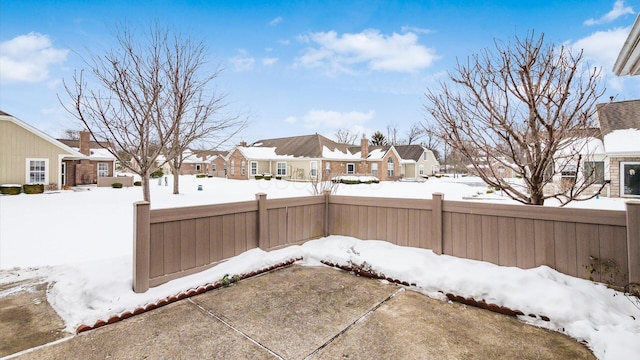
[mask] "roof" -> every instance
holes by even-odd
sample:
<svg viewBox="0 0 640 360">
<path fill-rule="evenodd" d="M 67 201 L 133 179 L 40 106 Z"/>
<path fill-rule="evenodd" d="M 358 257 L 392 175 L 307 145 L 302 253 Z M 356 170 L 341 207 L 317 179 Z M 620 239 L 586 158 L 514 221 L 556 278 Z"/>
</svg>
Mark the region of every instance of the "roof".
<svg viewBox="0 0 640 360">
<path fill-rule="evenodd" d="M 613 68 L 613 72 L 618 76 L 625 75 L 636 75 L 640 74 L 640 48 L 638 45 L 640 42 L 640 16 L 638 16 L 635 21 L 628 36 L 619 53 Z"/>
<path fill-rule="evenodd" d="M 30 132 L 36 135 L 46 141 L 56 146 L 68 154 L 65 158 L 70 159 L 86 159 L 87 157 L 83 154 L 50 136 L 38 129 L 32 126 L 12 115 L 0 110 L 0 120 L 5 120 L 10 121 Z"/>
<path fill-rule="evenodd" d="M 332 154 L 337 155 L 339 153 L 351 155 L 355 155 L 349 149 L 352 145 L 337 143 L 330 139 L 318 134 L 262 140 L 254 142 L 251 146 L 242 148 L 246 154 L 247 149 L 256 148 L 272 148 L 275 155 L 279 156 L 315 158 L 328 157 Z"/>
<path fill-rule="evenodd" d="M 111 147 L 109 143 L 105 141 L 100 142 L 91 140 L 89 146 L 90 149 L 98 149 Z M 75 148 L 79 148 L 79 144 L 80 140 L 78 139 L 57 139 L 57 140 L 70 147 Z"/>
<path fill-rule="evenodd" d="M 395 146 L 396 149 L 400 157 L 404 160 L 410 160 L 419 161 L 425 151 L 424 147 L 420 145 L 415 144 L 413 145 L 399 145 Z"/>
<path fill-rule="evenodd" d="M 603 135 L 605 135 L 615 130 L 632 129 L 640 129 L 640 100 L 631 100 L 629 101 L 612 102 L 599 104 L 596 107 L 598 118 Z"/>
</svg>

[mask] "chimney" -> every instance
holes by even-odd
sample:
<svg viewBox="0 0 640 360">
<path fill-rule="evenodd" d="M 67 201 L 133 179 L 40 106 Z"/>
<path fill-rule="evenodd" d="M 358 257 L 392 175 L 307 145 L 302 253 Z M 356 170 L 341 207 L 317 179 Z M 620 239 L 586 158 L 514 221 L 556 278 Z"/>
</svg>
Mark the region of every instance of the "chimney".
<svg viewBox="0 0 640 360">
<path fill-rule="evenodd" d="M 247 142 L 245 141 L 241 141 L 239 144 L 239 146 L 243 147 L 247 147 Z"/>
<path fill-rule="evenodd" d="M 365 159 L 368 157 L 369 153 L 369 145 L 368 140 L 367 138 L 363 136 L 361 140 L 361 158 Z"/>
<path fill-rule="evenodd" d="M 80 138 L 79 143 L 79 152 L 87 156 L 91 155 L 90 154 L 90 133 L 87 131 L 80 131 L 79 134 Z"/>
</svg>

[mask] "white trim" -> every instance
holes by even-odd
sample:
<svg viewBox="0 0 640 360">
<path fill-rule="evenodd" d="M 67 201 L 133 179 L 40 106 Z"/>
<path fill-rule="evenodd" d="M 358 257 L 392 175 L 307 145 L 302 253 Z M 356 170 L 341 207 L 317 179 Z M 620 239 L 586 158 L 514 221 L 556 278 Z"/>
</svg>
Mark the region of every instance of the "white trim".
<svg viewBox="0 0 640 360">
<path fill-rule="evenodd" d="M 276 164 L 276 176 L 287 176 L 287 162 L 285 161 L 277 161 Z M 284 164 L 284 174 L 280 174 L 279 171 L 280 170 L 278 166 L 280 164 Z"/>
<path fill-rule="evenodd" d="M 249 164 L 249 175 L 252 176 L 258 175 L 258 161 L 250 161 Z M 254 170 L 253 165 L 255 165 L 255 169 Z"/>
<path fill-rule="evenodd" d="M 619 179 L 619 195 L 620 197 L 631 198 L 640 198 L 640 195 L 630 194 L 626 194 L 624 193 L 625 185 L 625 177 L 624 166 L 627 165 L 636 165 L 640 166 L 640 161 L 630 161 L 626 162 L 620 162 L 619 165 L 620 176 Z M 640 172 L 636 174 L 633 175 L 640 177 Z"/>
<path fill-rule="evenodd" d="M 346 166 L 346 173 L 347 175 L 351 175 L 356 173 L 356 168 L 355 163 L 347 163 Z M 349 172 L 349 168 L 350 164 L 353 168 L 353 171 L 351 172 Z"/>
<path fill-rule="evenodd" d="M 317 161 L 313 160 L 315 161 L 310 161 L 310 172 L 309 174 L 311 178 L 317 178 L 318 174 L 318 165 Z M 315 170 L 315 175 L 314 173 Z"/>
</svg>

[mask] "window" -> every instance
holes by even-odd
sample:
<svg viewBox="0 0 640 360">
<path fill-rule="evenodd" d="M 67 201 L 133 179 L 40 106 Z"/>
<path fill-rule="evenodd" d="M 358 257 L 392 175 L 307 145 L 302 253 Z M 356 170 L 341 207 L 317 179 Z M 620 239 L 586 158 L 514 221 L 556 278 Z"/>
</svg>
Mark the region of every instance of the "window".
<svg viewBox="0 0 640 360">
<path fill-rule="evenodd" d="M 640 162 L 621 162 L 620 167 L 621 175 L 620 173 L 621 185 L 621 196 L 627 196 L 640 197 Z"/>
<path fill-rule="evenodd" d="M 591 183 L 600 184 L 604 183 L 604 161 L 584 161 L 584 174 L 586 183 Z"/>
<path fill-rule="evenodd" d="M 201 170 L 201 164 L 196 164 L 195 167 L 196 171 L 200 172 Z"/>
<path fill-rule="evenodd" d="M 326 174 L 330 174 L 331 172 L 331 165 L 329 161 L 326 161 L 325 164 L 325 172 Z"/>
<path fill-rule="evenodd" d="M 241 175 L 243 175 L 243 177 L 246 173 L 246 164 L 244 159 L 242 160 L 241 161 Z"/>
<path fill-rule="evenodd" d="M 215 162 L 211 164 L 211 167 L 213 172 L 217 171 L 216 167 L 216 163 Z"/>
<path fill-rule="evenodd" d="M 355 164 L 353 163 L 347 163 L 347 174 L 355 174 Z"/>
<path fill-rule="evenodd" d="M 310 164 L 310 177 L 314 178 L 317 177 L 317 169 L 318 171 L 317 165 L 317 161 L 311 161 Z"/>
<path fill-rule="evenodd" d="M 230 162 L 230 175 L 234 176 L 233 175 L 235 174 L 234 167 L 235 169 L 235 161 L 232 159 Z"/>
<path fill-rule="evenodd" d="M 43 184 L 48 184 L 48 159 L 26 159 L 26 165 L 27 169 L 26 176 L 27 183 L 32 184 L 36 183 Z"/>
<path fill-rule="evenodd" d="M 389 177 L 391 178 L 394 177 L 394 163 L 393 158 L 389 157 L 387 162 L 388 176 Z"/>
<path fill-rule="evenodd" d="M 253 161 L 251 162 L 250 163 L 250 175 L 257 175 L 258 171 L 258 163 L 254 161 Z"/>
<path fill-rule="evenodd" d="M 286 162 L 277 162 L 276 167 L 276 175 L 279 176 L 286 176 L 287 172 L 286 173 L 287 166 Z"/>
<path fill-rule="evenodd" d="M 97 176 L 100 177 L 108 177 L 109 175 L 109 170 L 108 163 L 98 163 Z"/>
<path fill-rule="evenodd" d="M 378 175 L 378 163 L 373 163 L 372 162 L 371 167 L 372 176 L 377 177 Z"/>
<path fill-rule="evenodd" d="M 576 177 L 577 167 L 575 164 L 568 164 L 564 166 L 561 172 L 561 176 L 564 177 Z"/>
<path fill-rule="evenodd" d="M 424 165 L 419 165 L 419 175 L 424 175 Z"/>
<path fill-rule="evenodd" d="M 423 151 L 423 159 L 426 160 L 428 159 L 428 155 L 426 151 Z"/>
</svg>

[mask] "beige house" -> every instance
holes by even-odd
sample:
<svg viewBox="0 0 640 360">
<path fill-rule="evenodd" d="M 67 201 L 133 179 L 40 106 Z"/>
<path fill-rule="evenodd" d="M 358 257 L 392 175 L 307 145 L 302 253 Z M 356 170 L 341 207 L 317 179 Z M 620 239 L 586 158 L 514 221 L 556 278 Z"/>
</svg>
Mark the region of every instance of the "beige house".
<svg viewBox="0 0 640 360">
<path fill-rule="evenodd" d="M 88 157 L 13 116 L 0 110 L 0 184 L 29 184 L 36 183 L 46 185 L 47 190 L 60 189 L 65 182 L 66 173 L 62 163 L 66 160 L 77 160 L 88 159 Z"/>
<path fill-rule="evenodd" d="M 236 147 L 228 156 L 228 179 L 251 179 L 257 175 L 268 174 L 274 177 L 290 180 L 310 181 L 315 179 L 325 180 L 339 176 L 363 175 L 375 177 L 382 181 L 395 180 L 404 177 L 425 177 L 438 171 L 439 164 L 431 151 L 419 145 L 369 147 L 368 139 L 362 138 L 360 146 L 338 143 L 318 134 L 261 140 L 249 145 L 243 143 Z"/>
</svg>

